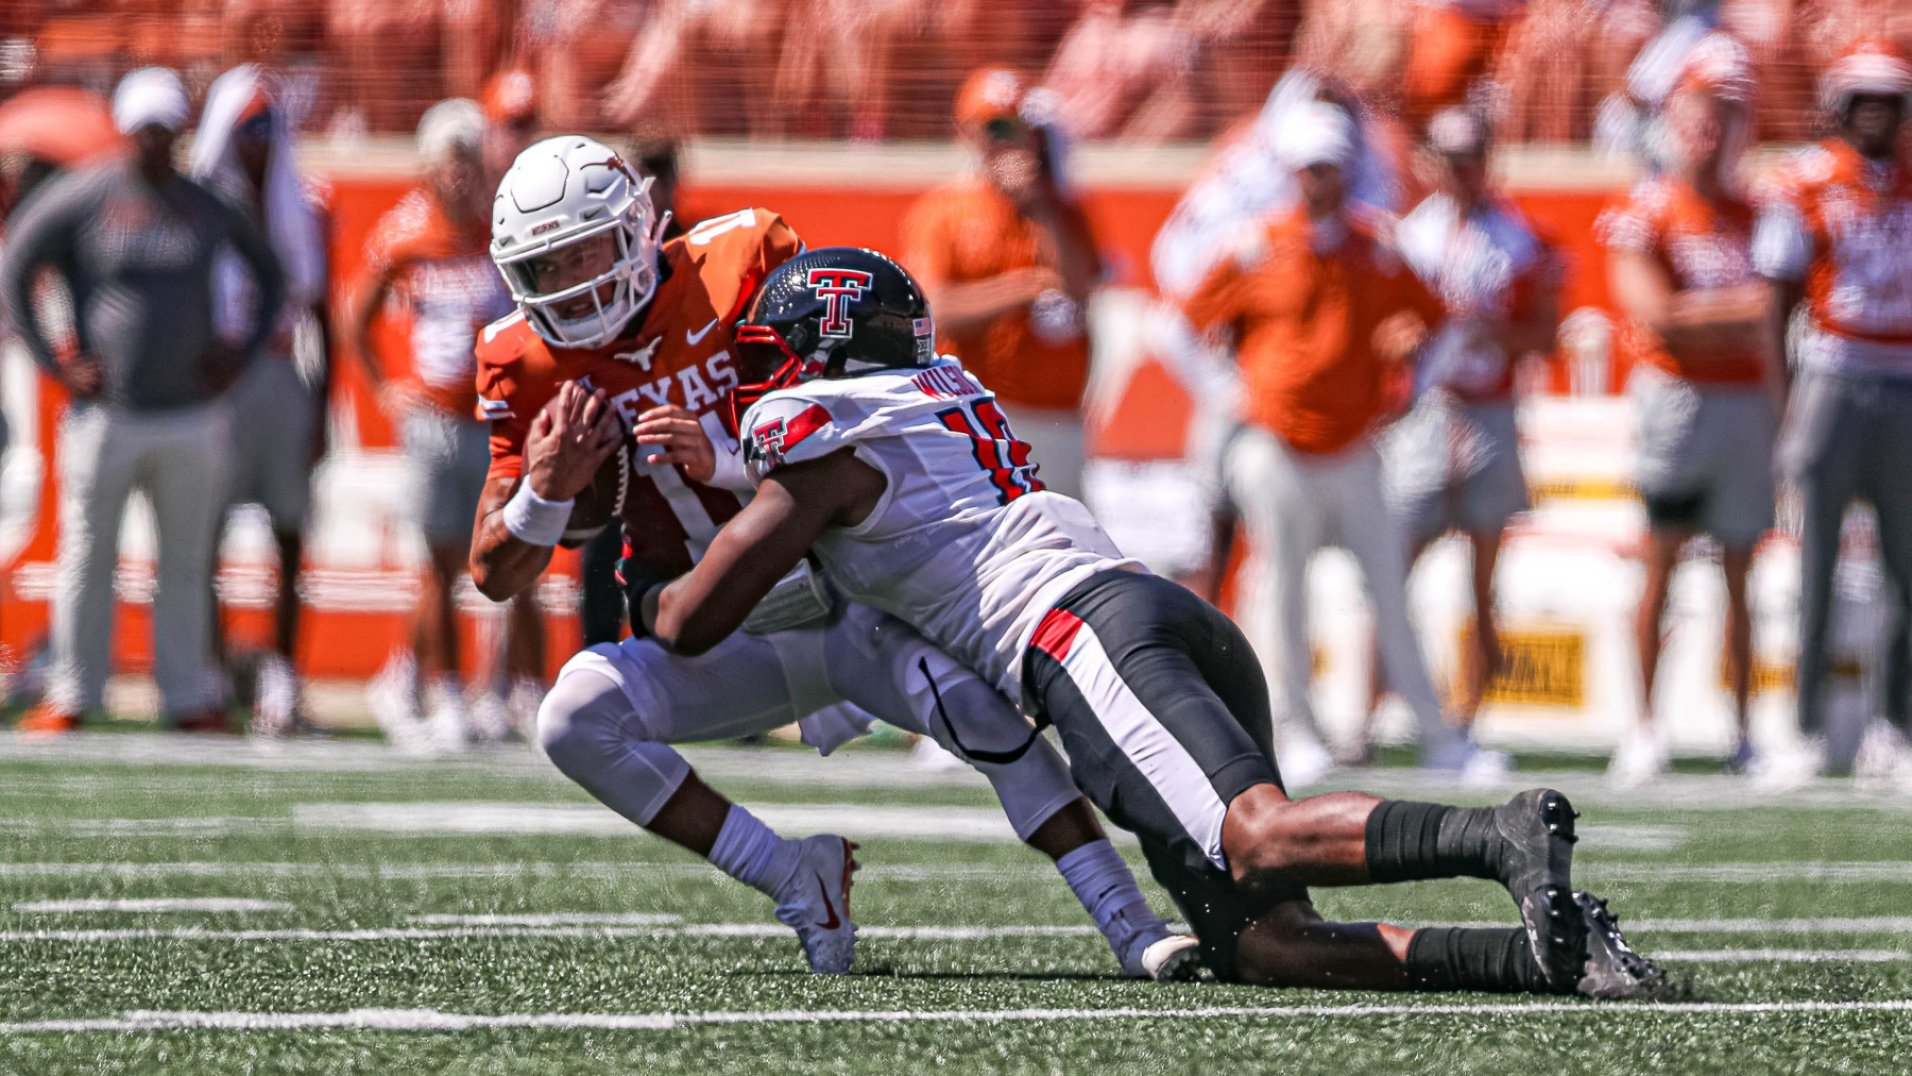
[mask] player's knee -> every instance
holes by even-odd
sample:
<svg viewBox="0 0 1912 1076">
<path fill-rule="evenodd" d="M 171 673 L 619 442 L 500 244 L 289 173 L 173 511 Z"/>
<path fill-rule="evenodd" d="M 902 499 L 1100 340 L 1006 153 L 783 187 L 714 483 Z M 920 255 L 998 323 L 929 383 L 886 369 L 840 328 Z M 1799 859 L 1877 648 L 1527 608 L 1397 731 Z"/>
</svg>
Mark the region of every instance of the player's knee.
<svg viewBox="0 0 1912 1076">
<path fill-rule="evenodd" d="M 563 772 L 574 777 L 613 750 L 618 742 L 628 738 L 628 704 L 616 686 L 602 676 L 587 672 L 574 672 L 561 676 L 540 704 L 536 725 L 537 741 L 544 754 Z"/>
<path fill-rule="evenodd" d="M 1224 827 L 1224 843 L 1230 872 L 1238 883 L 1268 882 L 1279 879 L 1308 864 L 1310 853 L 1307 841 L 1291 822 L 1297 805 L 1283 797 L 1251 798 L 1251 793 L 1243 793 L 1230 808 Z"/>
</svg>

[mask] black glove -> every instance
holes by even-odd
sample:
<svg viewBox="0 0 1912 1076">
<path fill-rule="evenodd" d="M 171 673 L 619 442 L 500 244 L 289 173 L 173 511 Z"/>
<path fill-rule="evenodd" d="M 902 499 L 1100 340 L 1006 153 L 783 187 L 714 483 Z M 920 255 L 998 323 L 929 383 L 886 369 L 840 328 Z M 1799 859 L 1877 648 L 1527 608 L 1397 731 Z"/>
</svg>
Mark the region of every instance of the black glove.
<svg viewBox="0 0 1912 1076">
<path fill-rule="evenodd" d="M 675 577 L 657 569 L 654 565 L 628 553 L 618 561 L 616 576 L 623 591 L 631 630 L 634 637 L 643 637 L 651 634 L 650 627 L 643 619 L 643 602 L 646 595 L 653 589 L 669 583 Z"/>
</svg>

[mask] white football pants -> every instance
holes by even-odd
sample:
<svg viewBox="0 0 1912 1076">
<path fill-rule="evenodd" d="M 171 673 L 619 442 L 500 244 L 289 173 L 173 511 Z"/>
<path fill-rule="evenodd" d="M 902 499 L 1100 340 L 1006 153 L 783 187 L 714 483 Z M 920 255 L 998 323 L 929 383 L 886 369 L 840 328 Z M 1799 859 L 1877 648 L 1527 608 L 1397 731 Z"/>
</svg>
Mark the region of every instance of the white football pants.
<svg viewBox="0 0 1912 1076">
<path fill-rule="evenodd" d="M 848 605 L 830 626 L 760 635 L 736 632 L 703 656 L 672 654 L 648 637 L 592 647 L 569 660 L 541 706 L 537 728 L 541 746 L 556 767 L 607 805 L 638 825 L 647 825 L 689 775 L 689 763 L 668 744 L 735 738 L 797 722 L 805 740 L 824 754 L 866 730 L 872 717 L 931 737 L 989 778 L 1017 835 L 1025 839 L 1079 794 L 1061 757 L 1005 697 L 901 622 L 864 606 Z M 973 755 L 1008 756 L 1028 746 L 1014 761 L 982 762 Z"/>
</svg>

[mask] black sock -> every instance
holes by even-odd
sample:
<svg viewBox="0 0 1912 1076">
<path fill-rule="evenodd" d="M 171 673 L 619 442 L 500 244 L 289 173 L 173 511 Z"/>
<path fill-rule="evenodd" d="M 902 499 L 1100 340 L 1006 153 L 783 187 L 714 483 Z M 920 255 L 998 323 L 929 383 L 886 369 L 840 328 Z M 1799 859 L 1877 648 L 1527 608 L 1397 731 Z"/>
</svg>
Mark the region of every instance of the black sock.
<svg viewBox="0 0 1912 1076">
<path fill-rule="evenodd" d="M 1430 927 L 1418 930 L 1411 940 L 1405 962 L 1411 989 L 1424 992 L 1471 990 L 1499 993 L 1551 993 L 1523 930 L 1511 928 Z"/>
<path fill-rule="evenodd" d="M 1467 808 L 1400 800 L 1386 800 L 1377 805 L 1367 821 L 1365 832 L 1366 861 L 1371 879 L 1378 883 L 1453 877 L 1499 878 L 1499 840 L 1494 822 L 1495 808 Z"/>
</svg>

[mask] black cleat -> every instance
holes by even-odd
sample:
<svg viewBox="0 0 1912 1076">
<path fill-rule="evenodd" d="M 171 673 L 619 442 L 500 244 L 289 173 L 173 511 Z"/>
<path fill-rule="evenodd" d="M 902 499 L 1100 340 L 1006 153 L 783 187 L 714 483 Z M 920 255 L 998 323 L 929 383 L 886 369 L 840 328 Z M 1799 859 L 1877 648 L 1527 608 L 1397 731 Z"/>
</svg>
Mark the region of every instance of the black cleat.
<svg viewBox="0 0 1912 1076">
<path fill-rule="evenodd" d="M 1500 877 L 1518 907 L 1535 957 L 1550 988 L 1563 993 L 1573 990 L 1588 959 L 1587 925 L 1574 900 L 1571 876 L 1576 814 L 1565 795 L 1549 788 L 1524 791 L 1496 810 L 1494 820 L 1500 843 Z"/>
<path fill-rule="evenodd" d="M 1576 990 L 1581 996 L 1601 1000 L 1661 999 L 1670 995 L 1674 988 L 1665 971 L 1632 948 L 1620 932 L 1617 917 L 1609 911 L 1607 901 L 1584 891 L 1576 891 L 1572 898 L 1582 917 L 1586 933 L 1587 959 Z"/>
</svg>

